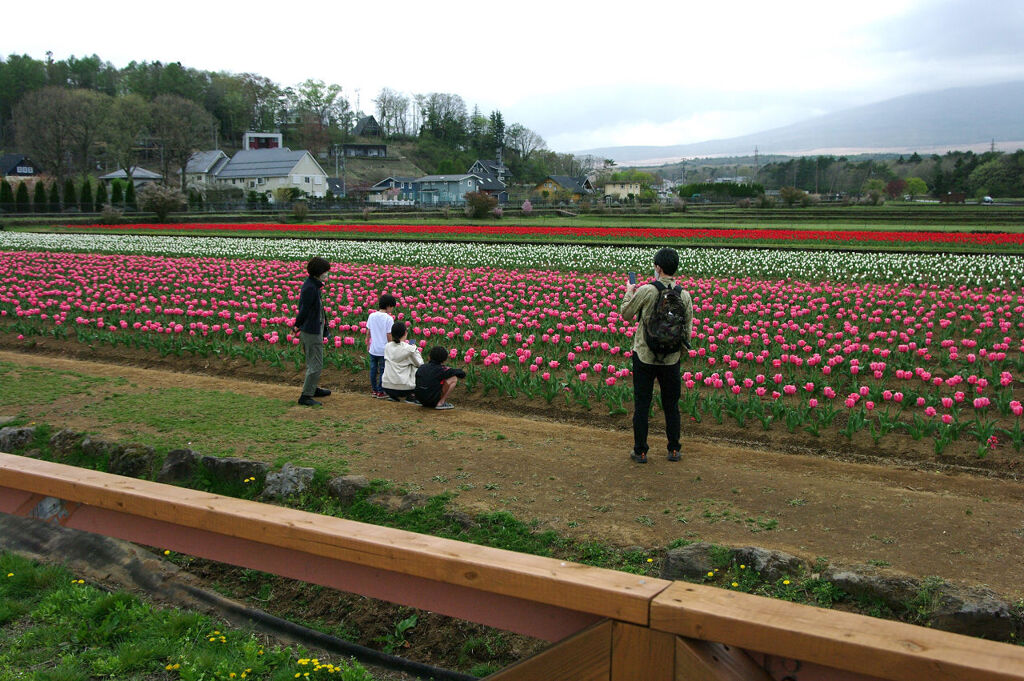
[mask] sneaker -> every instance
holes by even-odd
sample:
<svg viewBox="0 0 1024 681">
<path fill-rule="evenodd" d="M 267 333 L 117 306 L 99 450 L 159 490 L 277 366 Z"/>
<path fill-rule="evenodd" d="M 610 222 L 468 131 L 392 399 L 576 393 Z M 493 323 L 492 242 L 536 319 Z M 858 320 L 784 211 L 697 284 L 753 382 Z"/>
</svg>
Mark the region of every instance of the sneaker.
<svg viewBox="0 0 1024 681">
<path fill-rule="evenodd" d="M 298 399 L 298 404 L 305 406 L 320 406 L 323 404 L 315 399 L 311 396 L 303 395 Z"/>
<path fill-rule="evenodd" d="M 382 392 L 372 391 L 371 394 L 374 398 L 379 399 L 387 399 L 388 395 L 386 393 Z"/>
<path fill-rule="evenodd" d="M 631 451 L 630 456 L 631 460 L 637 463 L 643 464 L 647 464 L 647 454 L 644 452 L 638 453 L 634 451 Z"/>
<path fill-rule="evenodd" d="M 318 387 L 314 392 L 313 397 L 326 397 L 332 394 L 331 390 Z"/>
<path fill-rule="evenodd" d="M 417 406 L 421 406 L 421 402 L 419 402 L 416 398 L 412 397 L 410 397 L 405 399 L 405 403 Z"/>
<path fill-rule="evenodd" d="M 400 402 L 401 400 L 389 395 L 387 395 L 387 400 L 391 402 Z"/>
<path fill-rule="evenodd" d="M 677 462 L 681 460 L 680 452 L 677 450 L 673 450 L 668 453 L 668 461 L 673 462 Z"/>
<path fill-rule="evenodd" d="M 454 409 L 454 405 L 448 402 L 443 403 L 439 404 L 434 409 L 441 410 L 447 410 Z"/>
</svg>

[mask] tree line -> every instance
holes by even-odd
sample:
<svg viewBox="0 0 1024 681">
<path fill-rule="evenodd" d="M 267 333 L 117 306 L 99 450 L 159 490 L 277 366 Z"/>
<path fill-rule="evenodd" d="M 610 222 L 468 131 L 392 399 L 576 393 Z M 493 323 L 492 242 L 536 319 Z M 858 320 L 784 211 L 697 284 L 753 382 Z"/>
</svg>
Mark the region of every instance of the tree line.
<svg viewBox="0 0 1024 681">
<path fill-rule="evenodd" d="M 355 110 L 341 85 L 311 78 L 292 86 L 283 86 L 259 74 L 204 71 L 187 67 L 180 63 L 132 62 L 120 69 L 96 56 L 55 60 L 48 54 L 45 60 L 14 54 L 0 60 L 0 148 L 26 153 L 61 183 L 70 175 L 93 173 L 99 165 L 127 170 L 141 162 L 159 166 L 166 179 L 183 169 L 194 150 L 239 147 L 244 131 L 282 131 L 287 147 L 306 149 L 319 157 L 352 139 L 352 128 L 364 112 Z M 462 97 L 451 93 L 406 94 L 384 87 L 372 101 L 384 138 L 410 144 L 409 158 L 428 173 L 464 173 L 477 158 L 494 158 L 501 147 L 504 161 L 518 181 L 539 181 L 549 174 L 581 175 L 593 169 L 593 160 L 549 151 L 542 137 L 519 123 L 506 124 L 500 111 L 483 114 L 476 106 L 470 111 Z"/>
</svg>

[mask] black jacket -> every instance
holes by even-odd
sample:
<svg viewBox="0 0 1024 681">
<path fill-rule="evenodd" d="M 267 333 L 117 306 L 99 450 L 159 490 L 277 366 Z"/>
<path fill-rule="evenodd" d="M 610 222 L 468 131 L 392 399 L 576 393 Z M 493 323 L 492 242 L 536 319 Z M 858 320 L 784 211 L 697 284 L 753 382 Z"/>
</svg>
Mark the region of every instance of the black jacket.
<svg viewBox="0 0 1024 681">
<path fill-rule="evenodd" d="M 300 290 L 298 314 L 295 319 L 295 328 L 306 333 L 326 335 L 326 319 L 322 301 L 320 289 L 324 286 L 323 282 L 313 277 L 307 277 Z"/>
<path fill-rule="evenodd" d="M 442 394 L 441 384 L 449 378 L 453 376 L 464 379 L 466 375 L 464 371 L 433 362 L 428 362 L 417 369 L 415 378 L 416 382 L 415 391 L 416 399 L 425 405 L 430 406 L 436 405 Z"/>
</svg>

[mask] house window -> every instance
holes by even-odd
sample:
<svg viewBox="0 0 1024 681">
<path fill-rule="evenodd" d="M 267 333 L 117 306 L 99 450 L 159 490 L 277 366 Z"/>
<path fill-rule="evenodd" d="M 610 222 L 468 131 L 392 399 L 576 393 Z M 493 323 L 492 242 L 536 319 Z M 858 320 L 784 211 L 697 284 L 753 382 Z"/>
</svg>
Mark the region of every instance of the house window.
<svg viewBox="0 0 1024 681">
<path fill-rule="evenodd" d="M 307 176 L 303 178 L 303 182 L 306 184 L 310 184 L 310 177 Z"/>
<path fill-rule="evenodd" d="M 319 185 L 323 184 L 324 177 L 320 176 L 314 176 L 314 183 L 315 185 Z"/>
</svg>

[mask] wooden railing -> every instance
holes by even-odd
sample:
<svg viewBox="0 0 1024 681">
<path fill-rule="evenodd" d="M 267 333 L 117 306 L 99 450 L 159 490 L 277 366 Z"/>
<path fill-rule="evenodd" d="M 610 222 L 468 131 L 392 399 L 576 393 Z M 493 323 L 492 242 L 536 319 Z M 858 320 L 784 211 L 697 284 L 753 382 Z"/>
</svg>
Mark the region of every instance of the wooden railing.
<svg viewBox="0 0 1024 681">
<path fill-rule="evenodd" d="M 668 581 L 491 548 L 0 453 L 0 511 L 271 573 L 448 615 L 557 642 L 541 653 L 487 678 L 502 681 L 676 681 L 807 679 L 925 681 L 1024 681 L 1024 648 L 869 617 L 799 605 L 701 585 Z"/>
</svg>

